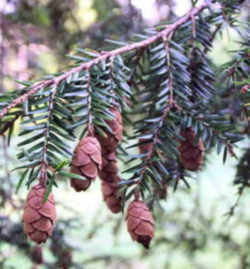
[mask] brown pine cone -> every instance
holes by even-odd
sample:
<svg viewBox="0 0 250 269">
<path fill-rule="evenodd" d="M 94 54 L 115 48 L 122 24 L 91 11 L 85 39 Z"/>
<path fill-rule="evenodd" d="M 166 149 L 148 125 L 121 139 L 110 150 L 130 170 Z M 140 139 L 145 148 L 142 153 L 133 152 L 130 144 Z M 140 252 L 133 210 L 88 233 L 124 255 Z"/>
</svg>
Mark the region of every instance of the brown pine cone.
<svg viewBox="0 0 250 269">
<path fill-rule="evenodd" d="M 41 246 L 35 246 L 31 251 L 31 258 L 32 262 L 36 263 L 37 264 L 43 264 L 43 255 Z"/>
<path fill-rule="evenodd" d="M 154 235 L 154 221 L 152 215 L 147 206 L 144 202 L 135 200 L 129 206 L 127 212 L 126 221 L 127 219 L 127 227 L 128 231 L 132 238 L 134 240 L 142 244 L 145 248 L 149 248 L 150 242 Z"/>
<path fill-rule="evenodd" d="M 71 178 L 71 186 L 78 192 L 87 190 L 91 183 L 97 176 L 98 172 L 101 168 L 102 162 L 101 151 L 101 147 L 97 139 L 94 137 L 87 136 L 80 141 L 75 150 L 72 162 L 71 168 L 71 172 L 82 176 L 86 178 L 86 180 L 83 180 L 75 178 Z"/>
<path fill-rule="evenodd" d="M 181 134 L 185 139 L 185 140 L 181 142 L 178 149 L 179 149 L 180 155 L 180 161 L 185 169 L 191 170 L 192 171 L 196 171 L 200 168 L 203 163 L 203 158 L 204 146 L 202 140 L 200 139 L 197 145 L 194 145 L 195 134 L 193 130 L 191 128 L 187 128 L 187 129 L 181 132 Z"/>
<path fill-rule="evenodd" d="M 106 151 L 112 152 L 116 149 L 118 145 L 121 141 L 122 140 L 123 130 L 122 119 L 121 114 L 117 108 L 111 108 L 110 110 L 114 115 L 115 118 L 112 120 L 107 120 L 106 123 L 108 124 L 112 131 L 112 133 L 105 132 L 105 136 L 98 134 L 97 137 L 103 149 L 104 147 Z"/>
<path fill-rule="evenodd" d="M 56 212 L 54 200 L 52 192 L 50 194 L 46 202 L 44 204 L 43 201 L 44 195 L 46 190 L 45 187 L 40 184 L 36 184 L 30 191 L 27 198 L 25 205 L 23 217 L 24 225 L 24 231 L 30 238 L 32 240 L 38 243 L 38 244 L 46 242 L 48 236 L 51 236 L 53 230 L 53 226 L 56 220 Z"/>
<path fill-rule="evenodd" d="M 109 182 L 116 182 L 117 180 L 118 173 L 118 169 L 116 153 L 114 152 L 107 153 L 109 152 L 107 152 L 102 155 L 102 169 L 99 174 L 101 180 Z"/>
<path fill-rule="evenodd" d="M 110 183 L 112 182 L 103 181 L 102 184 L 102 188 L 103 198 L 107 206 L 110 210 L 111 212 L 115 214 L 121 212 L 122 210 L 122 200 L 119 191 L 120 188 L 118 184 L 117 183 L 121 180 L 118 176 L 115 182 Z"/>
</svg>

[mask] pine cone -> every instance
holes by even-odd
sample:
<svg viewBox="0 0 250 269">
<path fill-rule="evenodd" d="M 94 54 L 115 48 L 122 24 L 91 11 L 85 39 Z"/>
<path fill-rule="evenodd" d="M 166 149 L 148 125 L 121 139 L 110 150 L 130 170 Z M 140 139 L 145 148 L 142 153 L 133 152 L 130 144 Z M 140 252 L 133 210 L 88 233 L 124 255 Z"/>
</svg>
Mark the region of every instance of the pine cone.
<svg viewBox="0 0 250 269">
<path fill-rule="evenodd" d="M 24 231 L 30 238 L 32 240 L 38 243 L 38 244 L 46 242 L 48 236 L 51 236 L 53 230 L 53 226 L 56 219 L 56 212 L 53 195 L 51 192 L 46 202 L 44 204 L 43 201 L 44 195 L 46 190 L 45 187 L 39 184 L 33 187 L 30 191 L 27 198 L 25 205 L 23 217 L 24 223 Z"/>
<path fill-rule="evenodd" d="M 127 227 L 128 231 L 132 238 L 134 240 L 142 244 L 145 248 L 149 248 L 150 242 L 154 235 L 154 221 L 151 213 L 148 208 L 144 202 L 135 200 L 129 206 L 127 212 L 126 221 L 127 219 Z"/>
<path fill-rule="evenodd" d="M 35 246 L 31 251 L 31 258 L 32 262 L 36 263 L 37 264 L 43 264 L 43 255 L 41 246 Z"/>
<path fill-rule="evenodd" d="M 179 147 L 179 150 L 181 154 L 180 156 L 181 162 L 186 169 L 193 170 L 198 170 L 202 164 L 203 162 L 203 157 L 204 147 L 203 142 L 200 138 L 197 145 L 194 144 L 195 136 L 195 134 L 190 127 L 186 131 L 182 132 L 182 135 L 185 139 L 185 141 L 182 141 Z"/>
<path fill-rule="evenodd" d="M 118 170 L 117 162 L 116 153 L 114 152 L 107 153 L 107 152 L 102 155 L 102 169 L 99 174 L 100 178 L 104 181 L 111 182 L 117 182 Z"/>
<path fill-rule="evenodd" d="M 97 137 L 102 147 L 103 148 L 104 148 L 110 152 L 111 152 L 115 151 L 119 143 L 121 142 L 122 138 L 123 131 L 122 118 L 120 113 L 118 109 L 116 108 L 111 108 L 110 110 L 114 115 L 115 118 L 112 120 L 107 120 L 106 123 L 108 124 L 112 131 L 112 133 L 107 133 L 106 131 L 106 136 L 103 136 L 99 134 L 98 133 Z"/>
<path fill-rule="evenodd" d="M 111 183 L 106 181 L 103 181 L 102 184 L 102 188 L 103 198 L 106 203 L 107 207 L 111 210 L 111 212 L 115 214 L 121 212 L 122 210 L 122 201 L 121 197 L 119 193 L 119 189 L 120 189 L 119 185 L 117 184 L 120 180 L 119 176 L 118 178 L 117 176 L 116 182 Z"/>
<path fill-rule="evenodd" d="M 100 144 L 96 138 L 88 136 L 82 139 L 77 146 L 74 153 L 73 160 L 72 158 L 71 172 L 82 176 L 86 178 L 86 180 L 83 180 L 75 178 L 71 178 L 71 186 L 78 192 L 87 190 L 93 180 L 97 177 L 98 169 L 101 169 L 102 161 Z"/>
<path fill-rule="evenodd" d="M 181 141 L 179 148 L 178 147 L 180 154 L 180 161 L 185 169 L 187 169 L 193 171 L 197 171 L 201 166 L 203 162 L 203 158 L 204 146 L 202 140 L 200 139 L 197 145 L 194 145 L 195 134 L 193 130 L 191 128 L 187 128 L 186 130 L 181 132 L 181 135 L 186 139 L 183 141 Z"/>
</svg>

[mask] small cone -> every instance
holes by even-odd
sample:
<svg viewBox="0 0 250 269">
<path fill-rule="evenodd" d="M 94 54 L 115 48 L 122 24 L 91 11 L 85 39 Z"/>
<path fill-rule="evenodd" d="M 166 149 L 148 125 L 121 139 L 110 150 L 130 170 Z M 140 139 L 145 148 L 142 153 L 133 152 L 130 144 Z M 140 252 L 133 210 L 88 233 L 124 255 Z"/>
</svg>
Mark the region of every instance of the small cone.
<svg viewBox="0 0 250 269">
<path fill-rule="evenodd" d="M 117 182 L 118 170 L 117 160 L 116 153 L 114 152 L 107 152 L 102 154 L 102 169 L 99 174 L 101 180 L 106 181 L 111 183 L 113 182 Z"/>
<path fill-rule="evenodd" d="M 41 246 L 35 246 L 31 251 L 31 258 L 32 262 L 36 263 L 37 264 L 43 264 L 43 255 Z"/>
<path fill-rule="evenodd" d="M 118 109 L 116 108 L 111 108 L 110 110 L 114 115 L 115 118 L 112 120 L 107 120 L 106 123 L 108 124 L 112 131 L 112 133 L 108 133 L 106 132 L 105 136 L 98 134 L 97 137 L 103 149 L 104 147 L 107 151 L 111 152 L 115 151 L 118 145 L 121 141 L 122 140 L 123 132 L 122 118 L 120 113 Z"/>
<path fill-rule="evenodd" d="M 148 208 L 144 202 L 135 200 L 129 206 L 127 212 L 126 221 L 127 219 L 127 227 L 128 231 L 132 238 L 134 240 L 142 244 L 145 248 L 149 248 L 150 242 L 154 235 L 154 221 L 151 213 Z"/>
<path fill-rule="evenodd" d="M 30 191 L 27 198 L 25 205 L 23 217 L 24 225 L 24 232 L 28 235 L 30 239 L 38 243 L 38 244 L 46 242 L 47 238 L 52 235 L 53 227 L 56 220 L 56 212 L 53 195 L 51 192 L 47 200 L 44 204 L 43 200 L 46 189 L 40 184 L 33 187 Z"/>
<path fill-rule="evenodd" d="M 97 176 L 98 172 L 101 168 L 102 163 L 101 150 L 100 144 L 96 138 L 88 136 L 82 139 L 76 147 L 72 161 L 71 169 L 71 173 L 77 174 L 82 176 L 86 178 L 86 180 L 83 180 L 75 178 L 71 178 L 71 186 L 78 192 L 87 190 L 91 183 Z"/>
<path fill-rule="evenodd" d="M 122 201 L 121 197 L 119 193 L 119 185 L 117 184 L 120 180 L 119 176 L 118 178 L 117 176 L 116 182 L 111 183 L 107 181 L 103 181 L 102 184 L 102 188 L 103 198 L 107 206 L 110 210 L 112 213 L 116 214 L 122 211 Z"/>
<path fill-rule="evenodd" d="M 196 171 L 200 168 L 203 163 L 203 159 L 204 147 L 202 140 L 200 139 L 197 145 L 194 145 L 195 134 L 191 128 L 187 128 L 187 129 L 181 132 L 181 134 L 185 139 L 185 140 L 181 142 L 178 149 L 179 149 L 180 155 L 180 161 L 184 168 L 192 171 Z"/>
<path fill-rule="evenodd" d="M 118 169 L 116 156 L 115 152 L 107 152 L 107 151 L 102 155 L 103 159 L 102 163 L 103 163 L 102 169 L 99 174 L 100 178 L 102 181 L 102 188 L 103 198 L 107 206 L 111 211 L 112 212 L 116 214 L 122 211 L 122 201 L 120 196 L 119 195 L 119 187 L 118 183 L 120 179 L 118 175 Z"/>
<path fill-rule="evenodd" d="M 98 134 L 97 137 L 101 145 L 102 149 L 102 168 L 100 172 L 99 171 L 99 176 L 102 181 L 102 188 L 103 198 L 108 208 L 114 213 L 118 213 L 122 211 L 122 201 L 119 195 L 119 187 L 117 183 L 121 180 L 118 175 L 118 167 L 117 163 L 116 150 L 118 146 L 119 142 L 121 142 L 122 138 L 123 129 L 122 120 L 121 114 L 117 108 L 111 108 L 110 110 L 114 116 L 114 120 L 107 120 L 106 122 L 109 126 L 113 133 L 105 132 L 105 136 Z"/>
</svg>

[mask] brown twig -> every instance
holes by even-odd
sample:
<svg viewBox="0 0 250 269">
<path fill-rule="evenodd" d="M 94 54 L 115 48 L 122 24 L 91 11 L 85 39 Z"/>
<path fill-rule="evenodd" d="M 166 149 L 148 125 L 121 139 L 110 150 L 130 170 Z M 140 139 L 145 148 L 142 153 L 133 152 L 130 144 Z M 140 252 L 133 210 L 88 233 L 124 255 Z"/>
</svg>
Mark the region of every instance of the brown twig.
<svg viewBox="0 0 250 269">
<path fill-rule="evenodd" d="M 91 60 L 71 69 L 63 74 L 52 79 L 41 81 L 33 84 L 28 92 L 14 100 L 13 102 L 3 109 L 0 113 L 0 118 L 7 114 L 9 110 L 18 105 L 22 103 L 32 95 L 38 92 L 42 88 L 43 88 L 57 84 L 71 76 L 72 74 L 80 72 L 83 70 L 88 70 L 94 65 L 111 57 L 114 57 L 118 55 L 124 54 L 130 51 L 139 49 L 147 47 L 151 44 L 155 42 L 160 39 L 168 37 L 171 33 L 175 31 L 182 25 L 192 18 L 197 15 L 210 5 L 208 2 L 205 2 L 198 7 L 193 8 L 184 16 L 178 20 L 174 23 L 168 26 L 157 34 L 145 40 L 128 45 L 122 47 L 102 54 Z"/>
</svg>

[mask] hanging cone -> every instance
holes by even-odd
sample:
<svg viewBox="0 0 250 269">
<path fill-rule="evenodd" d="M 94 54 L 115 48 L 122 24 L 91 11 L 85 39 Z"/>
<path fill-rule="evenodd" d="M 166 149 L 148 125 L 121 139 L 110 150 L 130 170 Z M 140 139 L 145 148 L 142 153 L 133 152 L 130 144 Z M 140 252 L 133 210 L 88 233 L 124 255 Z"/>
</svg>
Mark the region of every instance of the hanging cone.
<svg viewBox="0 0 250 269">
<path fill-rule="evenodd" d="M 31 253 L 31 258 L 32 262 L 36 263 L 37 264 L 43 264 L 43 255 L 41 246 L 34 246 L 36 247 L 32 248 Z"/>
<path fill-rule="evenodd" d="M 135 200 L 129 206 L 127 212 L 126 221 L 127 219 L 127 227 L 128 231 L 132 238 L 134 240 L 142 244 L 145 248 L 149 248 L 150 242 L 154 235 L 154 221 L 151 213 L 148 208 L 144 202 Z"/>
<path fill-rule="evenodd" d="M 113 182 L 117 182 L 118 173 L 118 169 L 116 153 L 114 152 L 107 152 L 105 153 L 107 154 L 103 153 L 102 158 L 102 169 L 99 174 L 101 180 L 106 181 L 111 183 Z"/>
<path fill-rule="evenodd" d="M 98 133 L 97 137 L 101 145 L 102 149 L 102 168 L 99 174 L 100 178 L 104 181 L 108 182 L 113 183 L 117 181 L 118 173 L 118 168 L 116 154 L 116 150 L 120 141 L 122 140 L 122 134 L 123 130 L 122 119 L 121 115 L 118 109 L 113 107 L 110 110 L 114 116 L 114 120 L 107 120 L 106 122 L 109 126 L 112 131 L 112 133 L 106 132 L 104 137 Z"/>
<path fill-rule="evenodd" d="M 111 152 L 107 150 L 103 146 L 102 163 L 102 169 L 99 174 L 99 176 L 102 181 L 102 188 L 103 198 L 107 206 L 113 214 L 114 213 L 118 213 L 122 211 L 122 202 L 121 197 L 119 194 L 119 187 L 117 183 L 121 180 L 120 179 L 118 175 L 118 170 L 116 153 L 115 151 Z"/>
<path fill-rule="evenodd" d="M 118 183 L 121 179 L 118 177 L 117 176 L 116 182 L 111 183 L 106 181 L 103 181 L 102 184 L 102 188 L 103 198 L 108 208 L 109 208 L 111 212 L 115 214 L 121 212 L 122 210 L 122 200 L 119 191 L 120 187 L 119 187 Z"/>
<path fill-rule="evenodd" d="M 194 145 L 195 135 L 194 131 L 190 128 L 187 128 L 187 129 L 181 132 L 181 134 L 185 139 L 185 140 L 181 142 L 178 149 L 179 149 L 180 155 L 180 161 L 184 168 L 192 171 L 196 171 L 200 168 L 203 163 L 203 158 L 204 146 L 202 140 L 200 139 L 197 145 Z"/>
<path fill-rule="evenodd" d="M 47 238 L 52 235 L 53 227 L 56 220 L 56 210 L 53 195 L 51 192 L 47 200 L 44 204 L 43 200 L 46 189 L 40 183 L 31 189 L 28 195 L 25 205 L 23 217 L 24 225 L 24 232 L 28 235 L 30 239 L 38 243 L 38 244 L 46 242 Z"/>
<path fill-rule="evenodd" d="M 106 122 L 109 126 L 112 131 L 112 133 L 111 133 L 106 132 L 105 135 L 106 136 L 98 134 L 97 137 L 103 149 L 104 147 L 106 151 L 113 152 L 117 147 L 120 142 L 121 142 L 122 138 L 123 130 L 122 119 L 121 114 L 117 108 L 111 108 L 110 110 L 114 116 L 114 119 L 112 120 L 107 120 Z"/>
<path fill-rule="evenodd" d="M 101 150 L 100 144 L 96 138 L 88 136 L 82 139 L 76 147 L 72 161 L 71 168 L 71 172 L 82 176 L 86 178 L 86 180 L 83 180 L 75 178 L 71 178 L 71 186 L 78 192 L 87 190 L 91 183 L 97 176 L 98 172 L 101 168 L 102 163 Z"/>
<path fill-rule="evenodd" d="M 102 149 L 102 168 L 100 172 L 99 171 L 99 176 L 102 181 L 102 188 L 103 198 L 107 206 L 113 213 L 117 213 L 121 212 L 122 208 L 122 201 L 119 195 L 119 187 L 117 183 L 121 180 L 118 175 L 118 167 L 117 163 L 116 150 L 118 146 L 119 142 L 121 142 L 122 138 L 123 129 L 122 120 L 121 114 L 117 108 L 111 108 L 110 110 L 114 116 L 114 120 L 107 120 L 106 122 L 109 126 L 113 133 L 106 132 L 104 137 L 98 133 L 97 137 L 101 145 Z"/>
</svg>

